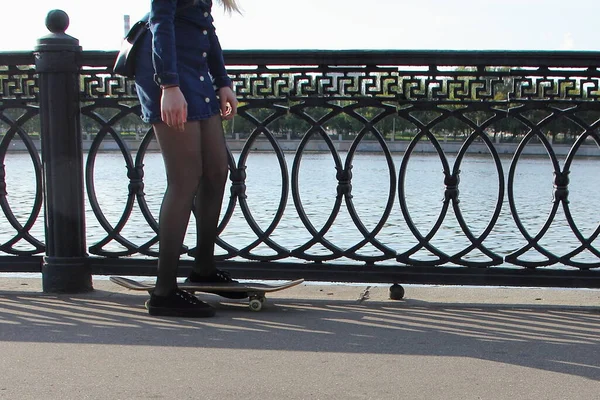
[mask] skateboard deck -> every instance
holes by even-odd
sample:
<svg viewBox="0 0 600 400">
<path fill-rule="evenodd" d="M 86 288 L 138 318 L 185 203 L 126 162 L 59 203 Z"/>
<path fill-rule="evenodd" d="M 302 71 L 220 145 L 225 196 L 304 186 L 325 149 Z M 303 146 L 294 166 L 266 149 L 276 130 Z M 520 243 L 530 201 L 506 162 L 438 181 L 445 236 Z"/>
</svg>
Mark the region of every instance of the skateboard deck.
<svg viewBox="0 0 600 400">
<path fill-rule="evenodd" d="M 247 292 L 249 295 L 249 306 L 252 311 L 260 311 L 266 299 L 265 294 L 279 291 L 296 286 L 304 282 L 304 279 L 296 279 L 298 280 L 289 281 L 282 284 L 244 283 L 233 283 L 213 284 L 203 283 L 199 284 L 189 283 L 178 283 L 178 288 L 192 293 L 201 292 L 215 294 L 222 291 L 233 292 Z M 146 283 L 118 276 L 111 276 L 110 281 L 131 290 L 144 291 L 151 293 L 154 288 L 154 284 Z"/>
</svg>

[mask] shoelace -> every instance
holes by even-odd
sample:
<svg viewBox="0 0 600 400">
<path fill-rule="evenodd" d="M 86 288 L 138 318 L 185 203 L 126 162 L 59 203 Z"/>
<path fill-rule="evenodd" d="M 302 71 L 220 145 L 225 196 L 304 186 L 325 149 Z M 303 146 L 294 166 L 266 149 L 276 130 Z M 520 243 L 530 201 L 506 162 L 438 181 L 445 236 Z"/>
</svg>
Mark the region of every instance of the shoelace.
<svg viewBox="0 0 600 400">
<path fill-rule="evenodd" d="M 191 304 L 200 304 L 200 302 L 198 298 L 185 291 L 179 290 L 177 290 L 176 294 L 181 298 Z"/>
<path fill-rule="evenodd" d="M 231 282 L 232 280 L 232 279 L 229 273 L 226 271 L 217 270 L 216 275 L 219 279 L 225 282 Z"/>
</svg>

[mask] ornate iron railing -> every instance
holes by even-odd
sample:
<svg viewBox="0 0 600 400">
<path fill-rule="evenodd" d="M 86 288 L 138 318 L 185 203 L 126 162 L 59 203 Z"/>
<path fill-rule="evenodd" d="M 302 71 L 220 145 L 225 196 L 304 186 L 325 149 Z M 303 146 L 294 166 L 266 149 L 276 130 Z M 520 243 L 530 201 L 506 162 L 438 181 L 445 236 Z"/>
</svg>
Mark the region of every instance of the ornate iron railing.
<svg viewBox="0 0 600 400">
<path fill-rule="evenodd" d="M 600 224 L 583 231 L 573 219 L 569 179 L 573 163 L 586 151 L 600 148 L 600 67 L 598 52 L 318 51 L 228 51 L 225 56 L 241 103 L 236 124 L 247 131 L 237 154 L 230 153 L 230 197 L 219 226 L 221 234 L 237 212 L 242 214 L 254 239 L 240 247 L 219 237 L 219 259 L 239 276 L 255 278 L 285 278 L 301 276 L 317 280 L 574 286 L 600 287 L 600 253 L 595 243 L 600 233 Z M 95 125 L 85 167 L 88 203 L 105 236 L 89 246 L 90 263 L 94 272 L 140 275 L 153 274 L 157 241 L 157 219 L 146 199 L 144 160 L 153 141 L 152 130 L 146 125 L 138 149 L 133 151 L 120 130 L 127 119 L 140 113 L 132 81 L 110 74 L 115 52 L 84 52 L 80 74 L 81 116 Z M 25 127 L 37 114 L 38 87 L 31 54 L 0 54 L 0 120 L 7 126 L 0 142 L 0 205 L 14 235 L 0 244 L 0 252 L 15 256 L 1 257 L 2 270 L 21 271 L 38 269 L 34 256 L 44 254 L 44 241 L 30 232 L 42 209 L 41 162 L 33 139 Z M 534 234 L 517 206 L 515 180 L 526 149 L 533 144 L 543 149 L 554 177 L 554 198 L 544 222 Z M 465 159 L 476 146 L 493 164 L 494 194 L 488 205 L 491 217 L 478 233 L 470 225 L 460 202 L 461 174 Z M 430 201 L 405 191 L 412 159 L 422 145 L 428 145 L 440 162 L 439 186 L 443 189 L 441 209 L 426 232 L 414 221 L 420 218 L 409 204 Z M 281 182 L 273 215 L 265 228 L 256 221 L 247 194 L 247 162 L 259 143 L 276 156 Z M 300 176 L 303 158 L 313 150 L 316 141 L 320 150 L 331 156 L 331 169 L 336 171 L 331 210 L 318 228 L 303 204 Z M 96 194 L 95 173 L 104 166 L 96 161 L 106 139 L 113 140 L 127 167 L 119 179 L 129 183 L 123 211 L 116 223 L 110 223 Z M 5 161 L 12 142 L 22 140 L 33 163 L 36 178 L 35 201 L 24 224 L 13 214 L 6 188 Z M 385 160 L 385 190 L 381 190 L 380 216 L 366 222 L 357 210 L 353 168 L 358 152 L 367 144 Z M 520 237 L 522 243 L 506 253 L 493 249 L 486 243 L 507 206 L 513 221 L 512 232 Z M 302 229 L 310 238 L 292 247 L 281 243 L 274 235 L 285 215 L 292 213 L 300 222 L 295 229 Z M 398 207 L 405 225 L 404 235 L 410 236 L 411 245 L 399 251 L 382 232 Z M 140 245 L 127 237 L 124 229 L 137 206 L 150 233 Z M 466 245 L 445 251 L 434 240 L 451 218 L 456 220 L 454 227 Z M 565 250 L 543 240 L 560 216 L 564 236 L 575 236 L 578 245 Z M 360 232 L 357 241 L 339 244 L 330 237 L 343 223 Z M 282 147 L 286 130 L 298 138 L 292 158 Z M 455 136 L 458 130 L 462 136 L 456 153 L 448 154 L 444 137 Z M 504 140 L 515 142 L 507 169 L 500 149 Z M 397 151 L 396 130 L 410 134 L 400 155 Z M 559 139 L 569 144 L 564 161 L 556 150 Z M 579 204 L 594 219 L 597 203 Z M 345 136 L 351 145 L 341 152 L 337 136 Z M 15 245 L 24 241 L 30 245 L 26 251 Z M 193 254 L 193 249 L 183 248 L 182 253 Z M 542 258 L 526 257 L 532 251 Z M 389 123 L 395 125 L 390 139 Z M 20 110 L 15 118 L 10 110 Z"/>
</svg>

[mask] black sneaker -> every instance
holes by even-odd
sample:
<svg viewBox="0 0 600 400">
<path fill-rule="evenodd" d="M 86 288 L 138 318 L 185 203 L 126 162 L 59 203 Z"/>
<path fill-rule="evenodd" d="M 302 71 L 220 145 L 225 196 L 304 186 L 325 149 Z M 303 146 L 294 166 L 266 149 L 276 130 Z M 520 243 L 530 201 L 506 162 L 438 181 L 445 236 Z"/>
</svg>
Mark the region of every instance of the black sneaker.
<svg viewBox="0 0 600 400">
<path fill-rule="evenodd" d="M 212 274 L 205 276 L 192 271 L 188 277 L 185 281 L 185 283 L 190 283 L 194 284 L 196 283 L 219 284 L 236 284 L 240 282 L 232 279 L 228 272 L 217 269 L 215 269 Z M 214 294 L 227 298 L 232 299 L 241 299 L 248 298 L 249 296 L 248 292 L 225 291 L 215 291 Z"/>
<path fill-rule="evenodd" d="M 152 294 L 146 306 L 150 315 L 157 316 L 164 316 L 183 317 L 196 318 L 211 317 L 215 315 L 215 309 L 206 303 L 201 301 L 196 297 L 189 293 L 182 290 L 177 289 L 167 296 L 159 296 Z"/>
</svg>

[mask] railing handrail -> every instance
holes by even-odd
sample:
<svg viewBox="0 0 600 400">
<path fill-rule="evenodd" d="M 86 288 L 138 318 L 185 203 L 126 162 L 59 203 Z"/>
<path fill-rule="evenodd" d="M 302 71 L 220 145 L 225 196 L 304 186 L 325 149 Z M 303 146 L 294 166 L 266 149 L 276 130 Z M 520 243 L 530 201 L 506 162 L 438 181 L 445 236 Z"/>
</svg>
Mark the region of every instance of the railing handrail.
<svg viewBox="0 0 600 400">
<path fill-rule="evenodd" d="M 542 51 L 486 50 L 479 51 L 469 50 L 312 50 L 308 49 L 292 50 L 271 50 L 258 49 L 254 50 L 225 50 L 224 55 L 227 65 L 296 65 L 300 59 L 303 65 L 404 65 L 408 66 L 441 65 L 490 66 L 545 67 L 600 68 L 600 51 Z M 118 51 L 87 50 L 82 52 L 85 63 L 97 67 L 111 67 Z M 34 63 L 34 51 L 15 51 L 13 52 L 0 52 L 0 65 L 25 65 Z"/>
<path fill-rule="evenodd" d="M 15 51 L 13 52 L 0 52 L 0 66 L 25 65 L 34 65 L 35 61 L 34 51 Z"/>
<path fill-rule="evenodd" d="M 237 63 L 244 64 L 293 65 L 298 62 L 300 53 L 302 63 L 309 65 L 413 65 L 417 66 L 426 65 L 502 66 L 537 67 L 600 67 L 600 52 L 594 51 L 514 51 L 496 50 L 480 51 L 448 50 L 231 50 L 224 53 L 226 63 L 233 65 Z"/>
</svg>

